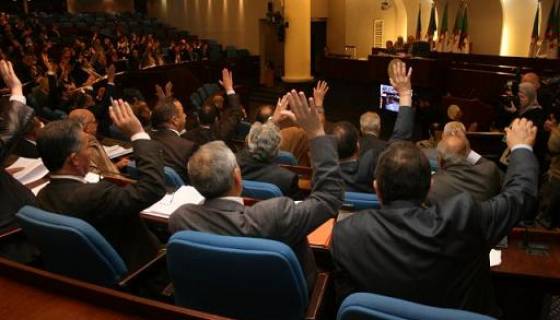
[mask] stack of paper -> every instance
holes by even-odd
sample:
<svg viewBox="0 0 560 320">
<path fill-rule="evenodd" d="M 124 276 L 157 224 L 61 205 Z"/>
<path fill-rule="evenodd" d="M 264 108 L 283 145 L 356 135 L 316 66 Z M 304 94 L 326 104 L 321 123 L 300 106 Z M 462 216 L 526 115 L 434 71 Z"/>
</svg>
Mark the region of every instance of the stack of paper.
<svg viewBox="0 0 560 320">
<path fill-rule="evenodd" d="M 490 267 L 497 266 L 501 264 L 501 251 L 499 250 L 491 249 L 490 253 L 489 254 L 490 263 Z"/>
<path fill-rule="evenodd" d="M 12 165 L 7 168 L 8 171 L 14 171 L 13 175 L 21 184 L 25 185 L 38 180 L 42 178 L 48 174 L 48 169 L 44 165 L 41 159 L 36 159 L 20 157 Z"/>
<path fill-rule="evenodd" d="M 109 158 L 112 159 L 129 154 L 133 152 L 133 148 L 125 148 L 119 145 L 114 145 L 112 146 L 103 146 Z"/>
<path fill-rule="evenodd" d="M 151 215 L 162 217 L 168 217 L 177 209 L 181 206 L 185 204 L 199 204 L 206 199 L 192 186 L 181 186 L 178 190 L 171 194 L 167 194 L 159 201 L 150 207 L 141 212 L 144 214 Z"/>
</svg>

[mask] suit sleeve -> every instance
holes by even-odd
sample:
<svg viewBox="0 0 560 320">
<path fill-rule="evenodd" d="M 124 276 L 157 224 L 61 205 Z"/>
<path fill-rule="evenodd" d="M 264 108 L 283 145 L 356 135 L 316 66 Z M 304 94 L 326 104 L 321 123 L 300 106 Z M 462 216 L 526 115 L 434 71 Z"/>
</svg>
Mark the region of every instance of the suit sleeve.
<svg viewBox="0 0 560 320">
<path fill-rule="evenodd" d="M 224 111 L 224 115 L 219 123 L 219 127 L 217 127 L 217 138 L 221 140 L 227 141 L 233 136 L 234 132 L 242 117 L 243 113 L 242 114 L 240 99 L 238 94 L 227 94 L 227 101 L 228 109 Z"/>
<path fill-rule="evenodd" d="M 502 192 L 498 195 L 480 204 L 480 208 L 473 209 L 479 213 L 480 220 L 482 224 L 482 229 L 485 234 L 489 245 L 493 246 L 505 236 L 510 233 L 512 228 L 522 219 L 524 214 L 530 213 L 536 209 L 536 205 L 538 182 L 538 175 L 539 169 L 538 162 L 533 152 L 525 149 L 518 149 L 512 152 L 508 169 L 504 181 Z"/>
<path fill-rule="evenodd" d="M 400 106 L 398 114 L 389 143 L 400 140 L 411 140 L 413 135 L 414 127 L 415 109 L 409 106 Z"/>
<path fill-rule="evenodd" d="M 336 216 L 343 200 L 344 194 L 344 185 L 340 173 L 334 138 L 327 136 L 316 138 L 310 141 L 311 156 L 314 174 L 312 192 L 307 199 L 297 204 L 292 200 L 286 197 L 273 199 L 261 202 L 248 209 L 248 213 L 256 219 L 262 220 L 260 225 L 266 225 L 270 226 L 269 234 L 272 238 L 293 244 L 297 243 L 305 239 L 307 235 L 329 219 Z M 261 214 L 264 212 L 270 212 L 274 215 L 273 219 L 268 215 Z"/>
<path fill-rule="evenodd" d="M 163 172 L 163 159 L 161 149 L 156 141 L 144 140 L 138 140 L 133 142 L 134 154 L 136 161 L 138 170 L 140 174 L 140 178 L 137 182 L 124 187 L 115 186 L 105 194 L 105 200 L 109 209 L 107 210 L 109 214 L 136 214 L 158 201 L 166 194 Z"/>
<path fill-rule="evenodd" d="M 6 158 L 19 141 L 33 118 L 33 109 L 18 101 L 11 100 L 8 102 L 4 102 L 0 114 L 0 163 L 3 163 Z"/>
</svg>

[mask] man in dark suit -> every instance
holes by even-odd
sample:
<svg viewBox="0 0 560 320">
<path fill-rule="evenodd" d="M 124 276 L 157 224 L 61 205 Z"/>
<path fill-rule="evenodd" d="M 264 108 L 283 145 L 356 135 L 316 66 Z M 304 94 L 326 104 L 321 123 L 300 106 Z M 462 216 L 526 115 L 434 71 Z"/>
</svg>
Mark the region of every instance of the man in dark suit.
<svg viewBox="0 0 560 320">
<path fill-rule="evenodd" d="M 298 186 L 299 177 L 293 172 L 281 167 L 274 162 L 278 154 L 281 138 L 280 131 L 273 121 L 268 121 L 265 123 L 255 122 L 252 126 L 249 133 L 246 138 L 246 146 L 242 151 L 237 154 L 237 161 L 241 170 L 242 177 L 247 180 L 252 180 L 271 183 L 277 186 L 282 191 L 283 195 L 299 200 L 302 196 L 301 192 Z"/>
<path fill-rule="evenodd" d="M 129 270 L 135 270 L 157 254 L 160 244 L 156 237 L 149 231 L 138 213 L 162 198 L 165 193 L 163 173 L 163 162 L 160 145 L 150 140 L 128 104 L 121 101 L 115 101 L 110 110 L 110 116 L 118 129 L 131 138 L 138 169 L 141 177 L 136 183 L 121 187 L 104 180 L 94 184 L 85 182 L 84 177 L 89 170 L 90 160 L 89 150 L 87 146 L 88 138 L 78 123 L 69 119 L 51 122 L 42 129 L 38 138 L 38 149 L 45 166 L 49 169 L 51 182 L 38 193 L 38 203 L 41 208 L 48 211 L 72 216 L 82 219 L 93 225 L 115 249 L 123 259 Z"/>
<path fill-rule="evenodd" d="M 0 170 L 0 234 L 16 227 L 15 215 L 20 208 L 26 205 L 35 205 L 35 197 L 31 191 L 25 187 L 4 169 L 4 162 L 21 139 L 26 129 L 32 121 L 33 115 L 33 109 L 25 105 L 27 101 L 23 95 L 22 85 L 19 79 L 13 70 L 12 64 L 1 59 L 0 64 L 0 75 L 5 84 L 10 90 L 10 96 L 9 101 L 2 101 L 0 108 L 0 162 L 2 166 Z M 6 257 L 21 262 L 26 263 L 31 261 L 36 250 L 20 239 L 9 239 L 0 245 L 0 256 Z"/>
<path fill-rule="evenodd" d="M 325 135 L 318 112 L 314 106 L 309 107 L 304 94 L 292 91 L 289 96 L 291 111 L 282 110 L 280 113 L 288 116 L 305 130 L 310 140 L 310 147 L 314 173 L 312 194 L 304 201 L 297 204 L 291 199 L 286 197 L 272 199 L 260 202 L 251 207 L 245 207 L 240 196 L 242 191 L 242 177 L 234 155 L 222 142 L 212 142 L 201 147 L 191 158 L 188 165 L 191 183 L 207 200 L 201 205 L 188 204 L 181 207 L 172 214 L 169 221 L 169 229 L 171 233 L 183 230 L 192 230 L 226 235 L 268 238 L 283 242 L 292 247 L 304 271 L 310 289 L 315 281 L 317 270 L 313 255 L 307 241 L 307 235 L 330 218 L 336 216 L 343 199 L 343 183 L 339 174 L 335 144 L 332 137 Z"/>
<path fill-rule="evenodd" d="M 485 160 L 472 165 L 467 159 L 470 150 L 469 143 L 465 136 L 461 135 L 452 135 L 442 139 L 439 143 L 437 147 L 440 168 L 432 177 L 433 181 L 427 199 L 427 204 L 434 204 L 439 203 L 448 199 L 455 195 L 465 192 L 469 193 L 477 201 L 485 201 L 496 195 L 501 191 L 503 175 L 494 162 Z"/>
<path fill-rule="evenodd" d="M 198 147 L 212 141 L 221 140 L 229 144 L 232 137 L 234 136 L 235 130 L 243 115 L 239 98 L 234 89 L 232 74 L 229 70 L 225 69 L 222 72 L 222 79 L 220 83 L 224 88 L 226 92 L 226 108 L 220 113 L 215 105 L 205 104 L 198 113 L 199 127 L 186 132 L 183 137 L 193 142 Z"/>
<path fill-rule="evenodd" d="M 185 129 L 186 117 L 181 103 L 175 99 L 168 99 L 154 108 L 152 115 L 152 123 L 153 129 L 150 133 L 152 138 L 162 144 L 165 165 L 175 170 L 181 177 L 185 183 L 188 183 L 188 174 L 186 169 L 188 160 L 194 151 L 194 143 L 180 136 L 180 132 Z"/>
<path fill-rule="evenodd" d="M 469 193 L 462 193 L 441 202 L 438 206 L 426 207 L 422 204 L 429 190 L 431 177 L 429 161 L 412 143 L 402 142 L 393 143 L 380 157 L 373 185 L 382 204 L 381 209 L 359 212 L 336 225 L 333 233 L 332 252 L 335 265 L 335 278 L 337 294 L 339 301 L 352 292 L 362 291 L 373 292 L 435 306 L 462 309 L 499 316 L 491 283 L 488 253 L 520 220 L 525 213 L 534 209 L 537 193 L 538 164 L 531 147 L 535 142 L 536 128 L 525 119 L 517 120 L 506 130 L 508 146 L 513 150 L 502 192 L 486 202 L 477 202 Z"/>
<path fill-rule="evenodd" d="M 362 135 L 359 140 L 360 152 L 360 157 L 370 150 L 374 150 L 374 154 L 379 154 L 387 147 L 387 142 L 379 138 L 381 127 L 381 120 L 379 116 L 376 112 L 366 112 L 360 116 L 360 130 Z"/>
</svg>

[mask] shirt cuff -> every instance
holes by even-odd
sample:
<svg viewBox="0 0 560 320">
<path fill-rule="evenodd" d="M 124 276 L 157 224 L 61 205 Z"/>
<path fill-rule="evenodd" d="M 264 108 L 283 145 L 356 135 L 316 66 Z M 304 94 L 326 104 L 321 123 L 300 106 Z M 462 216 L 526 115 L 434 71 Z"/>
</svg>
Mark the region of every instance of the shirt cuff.
<svg viewBox="0 0 560 320">
<path fill-rule="evenodd" d="M 519 144 L 517 145 L 513 147 L 512 146 L 511 152 L 512 152 L 518 149 L 525 149 L 530 151 L 533 152 L 533 147 L 527 144 Z"/>
<path fill-rule="evenodd" d="M 25 105 L 26 103 L 26 97 L 22 95 L 11 95 L 9 99 L 11 101 L 16 101 L 21 103 Z"/>
<path fill-rule="evenodd" d="M 151 140 L 150 136 L 145 132 L 140 132 L 135 134 L 131 137 L 131 141 L 142 140 Z"/>
<path fill-rule="evenodd" d="M 115 86 L 115 83 L 113 82 L 107 82 L 107 85 L 110 85 Z"/>
<path fill-rule="evenodd" d="M 227 91 L 226 92 L 227 95 L 233 95 L 237 93 L 233 90 L 229 90 Z"/>
</svg>

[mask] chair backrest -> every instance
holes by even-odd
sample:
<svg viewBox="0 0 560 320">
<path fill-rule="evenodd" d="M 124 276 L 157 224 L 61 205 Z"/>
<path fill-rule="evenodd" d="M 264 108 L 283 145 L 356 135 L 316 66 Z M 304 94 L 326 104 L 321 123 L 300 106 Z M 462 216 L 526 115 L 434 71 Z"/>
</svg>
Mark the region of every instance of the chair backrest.
<svg viewBox="0 0 560 320">
<path fill-rule="evenodd" d="M 180 187 L 185 185 L 185 183 L 181 177 L 179 175 L 173 168 L 165 166 L 164 168 L 164 172 L 165 184 L 168 186 L 175 188 L 180 188 Z"/>
<path fill-rule="evenodd" d="M 250 180 L 243 180 L 243 185 L 242 196 L 245 197 L 257 199 L 264 200 L 277 197 L 282 197 L 283 195 L 281 190 L 276 185 L 269 183 Z"/>
<path fill-rule="evenodd" d="M 380 207 L 380 202 L 378 198 L 375 194 L 355 192 L 346 192 L 345 197 L 344 204 L 351 206 L 356 210 L 371 209 L 376 209 Z"/>
<path fill-rule="evenodd" d="M 291 248 L 280 242 L 264 239 L 225 236 L 189 231 L 182 231 L 173 235 L 168 242 L 167 250 L 168 270 L 175 289 L 175 300 L 177 305 L 210 312 L 238 319 L 303 319 L 308 303 L 308 290 L 303 272 L 296 257 Z"/>
<path fill-rule="evenodd" d="M 39 249 L 47 269 L 50 271 L 105 286 L 113 286 L 128 272 L 126 266 L 120 256 L 98 231 L 89 224 L 81 219 L 52 213 L 29 206 L 24 206 L 16 215 L 16 219 L 26 235 Z"/>
<path fill-rule="evenodd" d="M 337 316 L 337 320 L 447 320 L 451 319 L 472 320 L 490 320 L 494 318 L 466 311 L 428 306 L 399 299 L 370 293 L 354 293 L 346 298 L 341 305 Z"/>
<path fill-rule="evenodd" d="M 280 164 L 294 166 L 298 165 L 298 161 L 292 153 L 285 151 L 279 151 L 278 155 L 275 160 L 275 163 Z"/>
</svg>

